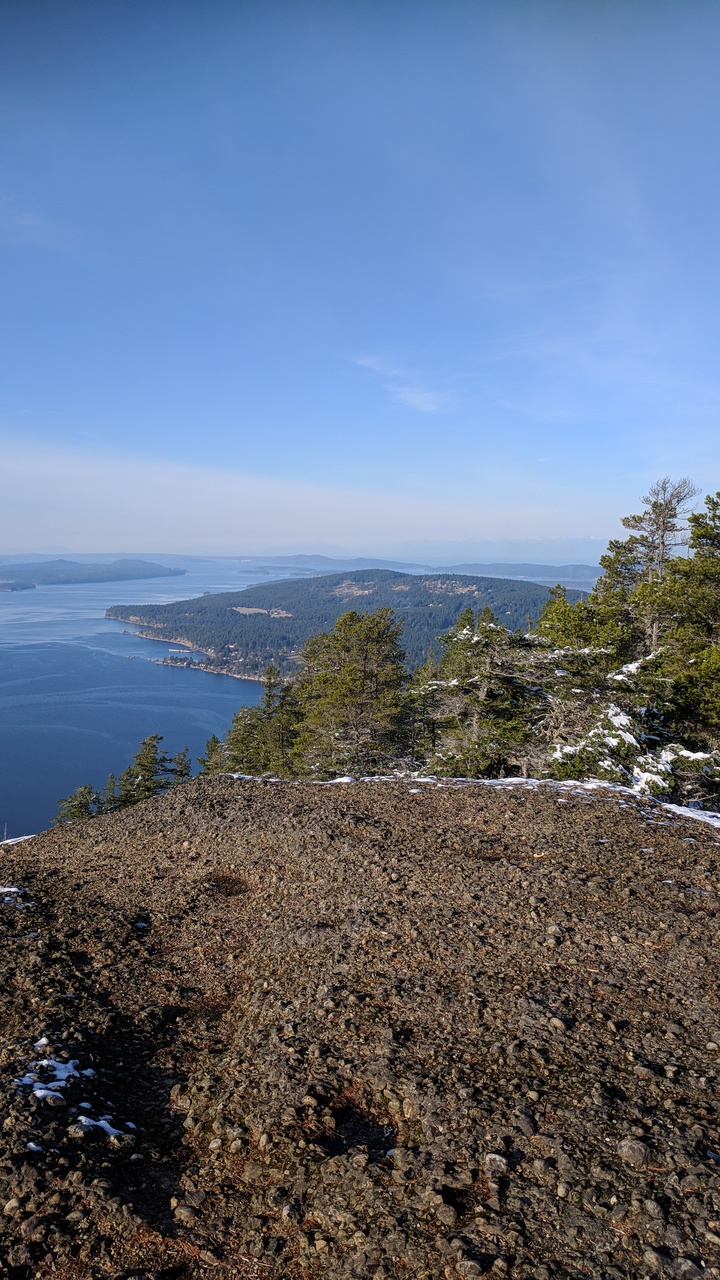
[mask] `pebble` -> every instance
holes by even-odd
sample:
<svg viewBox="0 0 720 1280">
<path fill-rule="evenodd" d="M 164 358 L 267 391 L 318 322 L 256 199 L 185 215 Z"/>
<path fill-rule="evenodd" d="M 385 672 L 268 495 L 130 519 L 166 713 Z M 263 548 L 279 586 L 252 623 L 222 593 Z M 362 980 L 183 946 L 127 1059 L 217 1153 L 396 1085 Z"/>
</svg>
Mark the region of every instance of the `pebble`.
<svg viewBox="0 0 720 1280">
<path fill-rule="evenodd" d="M 649 1158 L 649 1149 L 646 1144 L 636 1139 L 631 1138 L 627 1138 L 618 1143 L 618 1152 L 624 1163 L 636 1168 L 639 1168 L 646 1164 Z"/>
</svg>

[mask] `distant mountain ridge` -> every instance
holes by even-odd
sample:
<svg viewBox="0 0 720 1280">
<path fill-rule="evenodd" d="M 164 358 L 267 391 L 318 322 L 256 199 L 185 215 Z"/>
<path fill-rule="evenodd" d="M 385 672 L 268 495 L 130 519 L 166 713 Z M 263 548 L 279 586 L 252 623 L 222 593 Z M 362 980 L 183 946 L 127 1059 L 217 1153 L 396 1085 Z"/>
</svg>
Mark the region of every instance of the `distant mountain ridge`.
<svg viewBox="0 0 720 1280">
<path fill-rule="evenodd" d="M 590 591 L 601 572 L 599 566 L 580 564 L 557 565 L 542 563 L 517 563 L 509 562 L 452 564 L 444 566 L 367 558 L 333 558 L 322 555 L 299 554 L 273 557 L 247 557 L 248 562 L 305 570 L 309 575 L 323 569 L 328 571 L 372 569 L 386 569 L 415 574 L 438 573 L 456 573 L 534 582 L 543 585 L 562 585 Z"/>
<path fill-rule="evenodd" d="M 271 661 L 285 674 L 296 672 L 301 647 L 310 636 L 330 629 L 340 615 L 353 608 L 364 613 L 386 605 L 403 625 L 402 644 L 413 667 L 424 662 L 437 637 L 453 626 L 463 609 L 470 606 L 476 611 L 488 606 L 509 628 L 525 628 L 536 620 L 549 592 L 542 584 L 497 578 L 436 572 L 422 575 L 372 568 L 328 575 L 263 583 L 238 592 L 226 592 L 163 605 L 122 605 L 109 609 L 106 616 L 138 626 L 143 636 L 180 644 L 206 654 L 205 668 L 233 675 L 260 676 Z M 171 665 L 188 664 L 191 659 L 171 658 Z M 570 589 L 567 597 L 577 600 L 583 593 Z"/>
<path fill-rule="evenodd" d="M 528 563 L 524 564 L 497 563 L 493 564 L 470 563 L 450 566 L 444 571 L 475 575 L 479 574 L 491 577 L 500 577 L 533 582 L 550 586 L 558 585 L 573 586 L 582 590 L 591 590 L 601 572 L 600 567 L 578 564 L 557 565 Z"/>
<path fill-rule="evenodd" d="M 0 563 L 0 591 L 16 591 L 32 589 L 36 586 L 131 580 L 185 575 L 186 570 L 168 567 L 144 560 L 121 559 L 108 564 L 89 563 L 81 564 L 72 560 L 57 559 L 32 563 Z"/>
</svg>

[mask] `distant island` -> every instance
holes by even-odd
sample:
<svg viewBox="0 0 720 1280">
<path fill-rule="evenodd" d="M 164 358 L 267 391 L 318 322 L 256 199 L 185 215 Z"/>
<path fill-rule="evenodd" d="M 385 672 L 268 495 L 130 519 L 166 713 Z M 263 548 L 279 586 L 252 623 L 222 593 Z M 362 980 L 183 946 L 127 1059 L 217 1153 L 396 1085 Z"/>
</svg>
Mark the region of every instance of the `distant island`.
<svg viewBox="0 0 720 1280">
<path fill-rule="evenodd" d="M 33 563 L 16 563 L 0 564 L 0 591 L 9 592 L 29 590 L 41 585 L 62 585 L 131 580 L 175 576 L 180 576 L 186 573 L 185 569 L 173 568 L 142 560 L 120 559 L 108 564 L 83 564 L 70 560 L 58 559 Z"/>
<path fill-rule="evenodd" d="M 295 674 L 302 646 L 311 635 L 331 627 L 349 607 L 367 611 L 389 605 L 403 625 L 402 642 L 412 667 L 422 663 L 439 635 L 453 627 L 464 608 L 490 608 L 507 627 L 525 629 L 535 624 L 549 593 L 544 585 L 523 581 L 450 573 L 408 574 L 385 569 L 363 569 L 352 572 L 264 583 L 238 592 L 228 592 L 162 605 L 120 605 L 109 608 L 105 616 L 136 625 L 141 636 L 180 645 L 205 654 L 202 662 L 181 655 L 162 658 L 164 665 L 195 667 L 228 675 L 258 678 L 272 661 L 283 675 Z M 570 590 L 567 599 L 581 599 L 583 592 Z"/>
<path fill-rule="evenodd" d="M 526 581 L 550 587 L 557 585 L 589 592 L 594 586 L 601 572 L 599 565 L 498 562 L 488 563 L 478 562 L 446 565 L 424 564 L 366 558 L 333 558 L 322 555 L 296 554 L 298 555 L 247 557 L 251 570 L 239 569 L 239 573 L 254 572 L 257 565 L 265 565 L 273 569 L 290 569 L 292 573 L 313 576 L 323 573 L 369 569 L 385 569 L 414 574 L 456 574 Z"/>
</svg>

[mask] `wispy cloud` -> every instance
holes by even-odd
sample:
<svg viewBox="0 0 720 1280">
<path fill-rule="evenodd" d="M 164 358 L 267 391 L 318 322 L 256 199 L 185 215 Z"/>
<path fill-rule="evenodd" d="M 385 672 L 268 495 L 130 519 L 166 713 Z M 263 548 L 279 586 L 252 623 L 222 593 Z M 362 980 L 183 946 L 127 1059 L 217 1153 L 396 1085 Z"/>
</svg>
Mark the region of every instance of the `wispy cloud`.
<svg viewBox="0 0 720 1280">
<path fill-rule="evenodd" d="M 355 357 L 355 364 L 376 374 L 382 379 L 385 388 L 393 399 L 407 405 L 419 412 L 427 414 L 436 414 L 450 411 L 452 404 L 452 393 L 433 390 L 411 378 L 407 371 L 393 366 L 373 354 Z"/>
<path fill-rule="evenodd" d="M 390 389 L 394 398 L 423 413 L 435 414 L 447 411 L 449 404 L 449 397 L 443 394 L 411 386 L 397 386 Z"/>
<path fill-rule="evenodd" d="M 47 218 L 35 211 L 27 208 L 16 198 L 8 196 L 0 196 L 0 243 L 15 245 L 23 245 L 51 249 L 59 247 L 60 237 L 57 227 Z"/>
</svg>

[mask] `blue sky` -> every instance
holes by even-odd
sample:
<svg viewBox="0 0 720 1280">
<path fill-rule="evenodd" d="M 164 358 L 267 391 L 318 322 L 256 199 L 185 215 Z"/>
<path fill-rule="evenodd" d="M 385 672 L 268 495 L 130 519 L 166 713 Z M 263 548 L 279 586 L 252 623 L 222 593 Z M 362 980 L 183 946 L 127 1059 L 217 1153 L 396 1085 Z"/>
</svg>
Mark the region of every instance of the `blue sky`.
<svg viewBox="0 0 720 1280">
<path fill-rule="evenodd" d="M 50 548 L 203 551 L 343 550 L 414 557 L 592 558 L 656 476 L 690 474 L 707 492 L 720 488 L 718 317 L 720 308 L 719 5 L 712 0 L 555 0 L 336 0 L 325 3 L 265 0 L 6 0 L 0 19 L 0 438 L 6 481 L 0 524 L 0 552 Z"/>
</svg>

